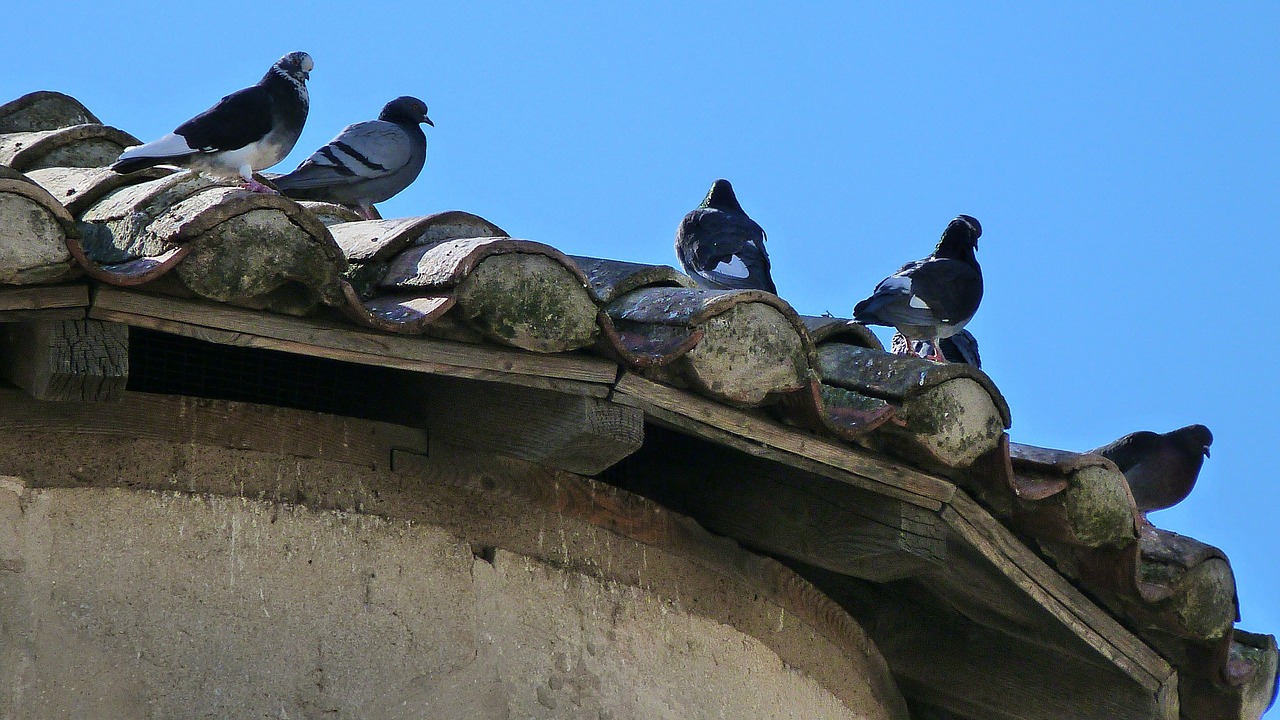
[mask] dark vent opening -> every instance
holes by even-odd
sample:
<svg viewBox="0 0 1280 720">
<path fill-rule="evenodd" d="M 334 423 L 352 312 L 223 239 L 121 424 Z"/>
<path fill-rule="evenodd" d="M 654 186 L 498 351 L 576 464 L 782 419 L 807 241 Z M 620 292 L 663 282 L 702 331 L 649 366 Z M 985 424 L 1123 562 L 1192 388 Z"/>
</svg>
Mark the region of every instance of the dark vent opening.
<svg viewBox="0 0 1280 720">
<path fill-rule="evenodd" d="M 421 405 L 415 401 L 423 384 L 421 373 L 364 365 L 264 349 L 225 345 L 131 326 L 129 333 L 129 376 L 126 390 L 255 403 L 410 425 L 420 423 Z"/>
</svg>

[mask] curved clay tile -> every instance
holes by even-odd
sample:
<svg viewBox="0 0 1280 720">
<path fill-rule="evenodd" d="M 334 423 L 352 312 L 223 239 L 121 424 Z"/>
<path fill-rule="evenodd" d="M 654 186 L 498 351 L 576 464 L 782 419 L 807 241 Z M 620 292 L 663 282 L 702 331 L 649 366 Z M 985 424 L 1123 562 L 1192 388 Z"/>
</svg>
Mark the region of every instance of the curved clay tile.
<svg viewBox="0 0 1280 720">
<path fill-rule="evenodd" d="M 328 228 L 341 223 L 360 222 L 365 220 L 355 210 L 346 206 L 327 202 L 299 200 L 299 204 L 305 208 Z"/>
<path fill-rule="evenodd" d="M 636 290 L 649 287 L 672 287 L 693 288 L 697 286 L 687 276 L 666 265 L 659 266 L 581 256 L 569 256 L 588 279 L 588 286 L 597 302 L 607 304 L 621 296 Z"/>
<path fill-rule="evenodd" d="M 116 160 L 124 148 L 140 143 L 131 135 L 115 128 L 98 124 L 83 124 L 56 129 L 0 135 L 0 162 L 22 171 L 27 171 L 55 167 L 99 167 L 108 165 Z"/>
<path fill-rule="evenodd" d="M 28 171 L 24 174 L 50 192 L 73 216 L 78 217 L 93 204 L 110 193 L 123 187 L 161 178 L 173 174 L 175 170 L 159 167 L 151 168 L 128 175 L 122 175 L 104 167 L 55 167 Z"/>
<path fill-rule="evenodd" d="M 14 133 L 50 130 L 77 125 L 101 123 L 99 119 L 75 98 L 58 92 L 48 91 L 35 91 L 0 106 L 0 133 Z"/>
<path fill-rule="evenodd" d="M 1225 554 L 1217 548 L 1179 534 L 1144 525 L 1139 540 L 1138 562 L 1133 583 L 1142 602 L 1133 609 L 1135 618 L 1149 626 L 1188 640 L 1207 641 L 1217 640 L 1229 635 L 1232 625 L 1239 617 L 1234 577 Z"/>
<path fill-rule="evenodd" d="M 389 261 L 409 247 L 434 244 L 447 240 L 473 238 L 508 237 L 503 230 L 480 216 L 461 211 L 447 211 L 424 216 L 353 222 L 332 226 L 331 232 L 351 264 Z"/>
<path fill-rule="evenodd" d="M 1014 443 L 1010 447 L 1012 473 L 1005 477 L 1005 492 L 1011 495 L 1008 513 L 1016 523 L 1038 537 L 1090 548 L 1123 547 L 1134 541 L 1138 531 L 1136 506 L 1123 476 L 1112 461 L 1098 455 L 1055 450 Z M 998 488 L 988 487 L 983 492 L 995 494 Z M 994 481 L 994 474 L 987 474 Z"/>
<path fill-rule="evenodd" d="M 424 334 L 456 303 L 452 292 L 430 295 L 383 295 L 364 299 L 351 283 L 343 283 L 346 300 L 343 310 L 347 317 L 362 325 L 387 332 L 402 334 Z"/>
<path fill-rule="evenodd" d="M 732 291 L 660 287 L 637 290 L 620 297 L 605 307 L 610 320 L 619 332 L 634 332 L 646 337 L 668 337 L 673 345 L 682 332 L 686 337 L 701 331 L 701 340 L 678 344 L 689 349 L 661 363 L 684 384 L 709 397 L 739 407 L 754 407 L 774 402 L 782 396 L 808 387 L 814 351 L 803 322 L 790 306 L 774 294 L 761 291 Z"/>
<path fill-rule="evenodd" d="M 849 319 L 839 318 L 832 316 L 801 316 L 814 343 L 819 346 L 827 342 L 836 342 L 878 350 L 884 349 L 880 340 L 867 326 Z"/>
<path fill-rule="evenodd" d="M 463 211 L 449 211 L 425 216 L 395 219 L 348 222 L 329 225 L 330 229 L 351 265 L 344 288 L 347 301 L 343 310 L 349 318 L 362 325 L 397 334 L 423 334 L 455 304 L 456 298 L 452 288 L 425 293 L 412 288 L 405 292 L 384 292 L 382 287 L 393 259 L 407 248 L 461 238 L 505 236 L 505 232 L 485 219 Z"/>
<path fill-rule="evenodd" d="M 17 285 L 59 282 L 77 276 L 79 272 L 67 248 L 67 239 L 79 235 L 74 219 L 61 203 L 43 188 L 17 171 L 0 165 L 0 283 Z"/>
<path fill-rule="evenodd" d="M 1001 439 L 1011 422 L 1007 403 L 994 384 L 985 374 L 969 365 L 948 363 L 940 364 L 913 357 L 895 355 L 842 343 L 825 343 L 817 349 L 817 368 L 823 383 L 885 400 L 897 407 L 897 417 L 903 422 L 884 425 L 875 438 L 883 449 L 908 461 L 952 477 L 999 448 Z"/>
<path fill-rule="evenodd" d="M 567 256 L 544 244 L 505 237 L 475 237 L 472 232 L 495 227 L 475 215 L 454 211 L 424 218 L 352 224 L 362 228 L 333 227 L 356 267 L 352 272 L 353 293 L 348 291 L 348 315 L 369 326 L 402 333 L 433 331 L 436 318 L 467 328 L 494 342 L 537 352 L 562 352 L 590 346 L 598 336 L 598 308 L 587 290 L 587 278 Z M 447 237 L 462 232 L 466 237 Z M 359 306 L 349 301 L 358 297 Z"/>
<path fill-rule="evenodd" d="M 855 391 L 822 382 L 815 371 L 808 388 L 783 398 L 780 407 L 785 418 L 793 424 L 834 435 L 846 440 L 859 439 L 868 432 L 888 422 L 899 422 L 894 407 L 883 399 L 871 397 Z M 883 347 L 877 337 L 865 326 L 846 319 L 829 316 L 801 316 L 809 337 L 816 349 L 828 344 L 843 344 L 879 350 Z"/>
<path fill-rule="evenodd" d="M 338 306 L 345 301 L 341 277 L 347 262 L 326 228 L 312 215 L 290 199 L 222 185 L 194 173 L 180 172 L 113 190 L 83 210 L 82 241 L 69 245 L 91 276 L 105 283 L 128 286 L 150 282 L 170 271 L 194 294 L 213 300 L 297 314 L 308 312 L 317 302 Z"/>
<path fill-rule="evenodd" d="M 784 418 L 792 424 L 820 432 L 824 432 L 848 441 L 857 440 L 869 432 L 887 423 L 896 421 L 896 409 L 886 401 L 822 383 L 814 375 L 807 386 L 782 398 L 779 408 Z"/>
</svg>

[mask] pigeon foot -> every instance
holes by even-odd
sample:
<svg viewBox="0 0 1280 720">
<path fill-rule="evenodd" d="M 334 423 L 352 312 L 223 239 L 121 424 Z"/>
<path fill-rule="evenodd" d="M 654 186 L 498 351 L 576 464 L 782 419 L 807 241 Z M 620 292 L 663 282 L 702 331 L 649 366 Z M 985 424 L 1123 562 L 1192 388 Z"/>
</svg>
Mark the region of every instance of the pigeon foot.
<svg viewBox="0 0 1280 720">
<path fill-rule="evenodd" d="M 939 363 L 946 363 L 947 361 L 941 350 L 940 338 L 932 338 L 931 345 L 932 352 L 924 356 L 924 359 Z"/>
<path fill-rule="evenodd" d="M 243 187 L 250 192 L 279 195 L 280 193 L 276 190 L 268 186 L 253 179 L 248 180 L 243 182 Z"/>
</svg>

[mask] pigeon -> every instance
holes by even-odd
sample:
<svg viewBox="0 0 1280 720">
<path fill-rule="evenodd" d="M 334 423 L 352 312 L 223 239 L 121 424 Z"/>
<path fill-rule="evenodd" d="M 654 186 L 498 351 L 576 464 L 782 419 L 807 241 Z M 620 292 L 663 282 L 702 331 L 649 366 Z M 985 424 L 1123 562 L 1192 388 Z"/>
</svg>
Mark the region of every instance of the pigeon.
<svg viewBox="0 0 1280 720">
<path fill-rule="evenodd" d="M 765 247 L 766 235 L 764 229 L 745 214 L 728 180 L 716 179 L 700 205 L 684 217 L 677 230 L 675 244 L 677 256 L 685 270 L 700 287 L 714 289 L 757 289 L 777 294 L 776 288 L 770 276 L 770 263 Z"/>
<path fill-rule="evenodd" d="M 927 359 L 940 362 L 945 360 L 939 351 L 940 340 L 957 334 L 973 316 L 978 308 L 983 292 L 981 269 L 974 255 L 982 231 L 980 223 L 973 217 L 961 214 L 949 223 L 933 253 L 926 258 L 908 263 L 877 285 L 872 295 L 854 306 L 854 319 L 864 324 L 893 326 L 909 341 L 929 341 L 933 349 Z"/>
<path fill-rule="evenodd" d="M 418 177 L 426 158 L 426 139 L 420 124 L 435 125 L 427 116 L 427 105 L 417 98 L 402 96 L 386 104 L 377 119 L 348 125 L 333 139 L 314 153 L 290 173 L 273 179 L 273 183 L 285 195 L 298 199 L 319 200 L 354 206 L 364 219 L 376 219 L 373 203 L 385 201 L 406 188 Z"/>
<path fill-rule="evenodd" d="M 275 165 L 290 152 L 299 138 L 308 113 L 309 95 L 305 84 L 314 65 L 312 58 L 305 52 L 291 52 L 279 59 L 256 85 L 242 89 L 224 97 L 211 108 L 178 126 L 174 132 L 147 144 L 127 148 L 110 168 L 118 173 L 126 174 L 159 164 L 177 165 L 218 177 L 238 178 L 247 189 L 256 192 L 276 192 L 253 178 L 253 173 Z"/>
<path fill-rule="evenodd" d="M 981 368 L 981 362 L 976 339 L 968 330 L 963 329 L 950 337 L 941 339 L 940 346 L 942 356 L 947 362 L 968 364 L 976 368 Z M 895 333 L 891 341 L 891 350 L 897 354 L 912 354 L 924 357 L 935 354 L 931 341 L 909 341 L 900 333 Z"/>
<path fill-rule="evenodd" d="M 1168 508 L 1187 498 L 1195 484 L 1204 459 L 1209 456 L 1213 438 L 1209 428 L 1196 423 L 1161 435 L 1147 430 L 1131 433 L 1091 452 L 1111 459 L 1124 474 L 1143 520 L 1147 525 L 1146 514 L 1152 511 Z"/>
</svg>

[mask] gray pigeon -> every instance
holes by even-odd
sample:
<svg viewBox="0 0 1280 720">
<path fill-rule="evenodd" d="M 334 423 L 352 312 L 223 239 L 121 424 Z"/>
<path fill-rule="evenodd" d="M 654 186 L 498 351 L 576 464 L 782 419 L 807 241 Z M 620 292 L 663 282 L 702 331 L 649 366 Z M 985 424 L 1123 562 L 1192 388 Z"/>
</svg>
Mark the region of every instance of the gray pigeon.
<svg viewBox="0 0 1280 720">
<path fill-rule="evenodd" d="M 764 231 L 742 208 L 729 181 L 717 178 L 700 205 L 685 216 L 677 229 L 675 244 L 677 255 L 686 273 L 702 288 L 736 290 L 757 289 L 777 294 L 770 273 L 770 262 L 765 246 L 766 236 Z"/>
<path fill-rule="evenodd" d="M 275 184 L 284 195 L 298 199 L 317 200 L 353 206 L 367 219 L 375 219 L 373 204 L 387 200 L 409 186 L 422 170 L 426 156 L 426 138 L 419 124 L 435 125 L 427 116 L 427 105 L 417 98 L 402 96 L 386 104 L 377 120 L 360 122 L 348 126 L 336 137 L 309 157 L 292 172 L 274 179 Z"/>
<path fill-rule="evenodd" d="M 1162 434 L 1146 431 L 1134 432 L 1090 452 L 1106 457 L 1114 462 L 1124 475 L 1144 522 L 1148 512 L 1171 507 L 1187 497 L 1196 483 L 1204 458 L 1209 457 L 1213 438 L 1209 429 L 1203 425 L 1195 424 Z"/>
<path fill-rule="evenodd" d="M 309 98 L 306 82 L 315 63 L 306 52 L 291 52 L 279 59 L 256 85 L 242 89 L 224 97 L 211 108 L 177 127 L 174 132 L 147 144 L 127 148 L 110 168 L 118 173 L 126 174 L 161 164 L 178 165 L 214 176 L 239 179 L 246 188 L 255 192 L 275 192 L 254 179 L 252 173 L 271 167 L 287 156 L 297 142 L 308 114 Z"/>
<path fill-rule="evenodd" d="M 934 351 L 927 359 L 943 362 L 939 341 L 959 332 L 974 316 L 983 296 L 983 279 L 975 254 L 982 229 L 976 218 L 962 214 L 950 222 L 932 254 L 926 258 L 905 264 L 896 272 L 879 283 L 871 296 L 858 303 L 854 309 L 854 320 L 864 324 L 893 326 L 910 341 L 930 341 Z"/>
</svg>

